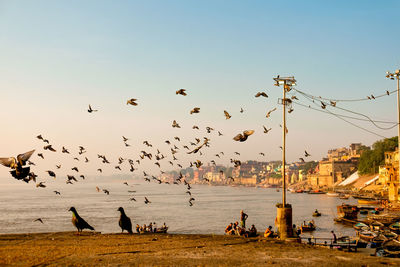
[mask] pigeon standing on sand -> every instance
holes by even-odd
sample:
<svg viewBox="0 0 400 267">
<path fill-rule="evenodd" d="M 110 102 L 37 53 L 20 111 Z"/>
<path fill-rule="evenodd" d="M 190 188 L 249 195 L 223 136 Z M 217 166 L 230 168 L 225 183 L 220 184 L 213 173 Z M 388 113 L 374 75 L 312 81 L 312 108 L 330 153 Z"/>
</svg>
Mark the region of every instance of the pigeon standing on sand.
<svg viewBox="0 0 400 267">
<path fill-rule="evenodd" d="M 121 207 L 119 207 L 118 210 L 121 213 L 119 221 L 119 226 L 121 227 L 122 233 L 124 230 L 128 231 L 129 234 L 133 234 L 132 229 L 132 225 L 131 220 L 125 213 L 124 209 Z"/>
<path fill-rule="evenodd" d="M 73 225 L 77 228 L 78 232 L 78 235 L 84 229 L 96 230 L 91 226 L 82 218 L 79 215 L 74 207 L 72 207 L 68 210 L 72 212 L 72 221 Z"/>
</svg>

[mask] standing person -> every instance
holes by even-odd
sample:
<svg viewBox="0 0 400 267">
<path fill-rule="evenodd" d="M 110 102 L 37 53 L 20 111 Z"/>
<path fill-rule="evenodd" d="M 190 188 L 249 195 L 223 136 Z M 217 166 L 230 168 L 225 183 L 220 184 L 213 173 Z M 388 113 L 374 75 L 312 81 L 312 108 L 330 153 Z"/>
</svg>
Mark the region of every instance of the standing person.
<svg viewBox="0 0 400 267">
<path fill-rule="evenodd" d="M 331 232 L 333 236 L 333 243 L 336 243 L 337 242 L 337 238 L 336 235 L 333 230 Z"/>
<path fill-rule="evenodd" d="M 248 217 L 249 216 L 242 211 L 244 210 L 241 210 L 240 215 L 241 213 L 240 222 L 240 227 L 243 227 L 241 228 L 246 229 L 245 224 L 246 221 Z"/>
</svg>

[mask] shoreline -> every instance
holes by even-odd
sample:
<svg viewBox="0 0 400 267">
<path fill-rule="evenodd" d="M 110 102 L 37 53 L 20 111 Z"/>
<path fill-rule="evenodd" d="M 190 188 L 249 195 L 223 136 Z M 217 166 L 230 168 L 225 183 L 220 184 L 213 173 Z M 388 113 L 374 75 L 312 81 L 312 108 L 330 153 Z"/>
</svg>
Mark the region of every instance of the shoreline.
<svg viewBox="0 0 400 267">
<path fill-rule="evenodd" d="M 135 234 L 131 235 L 118 233 L 110 234 L 102 234 L 98 232 L 84 232 L 79 236 L 74 232 L 46 232 L 48 233 L 0 234 L 0 265 L 36 266 L 41 265 L 59 266 L 74 265 L 86 266 L 117 265 L 196 266 L 200 265 L 221 266 L 232 266 L 241 265 L 256 266 L 274 264 L 286 266 L 296 264 L 296 266 L 377 266 L 391 264 L 400 265 L 400 259 L 383 258 L 368 256 L 361 253 L 346 252 L 302 244 L 269 239 L 261 237 L 247 238 L 223 235 L 185 234 Z"/>
</svg>

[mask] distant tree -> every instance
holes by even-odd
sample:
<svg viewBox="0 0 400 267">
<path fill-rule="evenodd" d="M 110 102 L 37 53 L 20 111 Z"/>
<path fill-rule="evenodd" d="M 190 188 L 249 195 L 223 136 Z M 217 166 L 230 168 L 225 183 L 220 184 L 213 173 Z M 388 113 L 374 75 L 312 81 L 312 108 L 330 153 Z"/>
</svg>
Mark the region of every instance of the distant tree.
<svg viewBox="0 0 400 267">
<path fill-rule="evenodd" d="M 359 161 L 358 170 L 359 174 L 363 175 L 368 174 L 373 174 L 378 172 L 379 166 L 384 164 L 384 152 L 394 151 L 396 149 L 398 142 L 398 136 L 381 140 L 374 143 L 371 150 L 365 150 L 362 154 Z"/>
<path fill-rule="evenodd" d="M 307 162 L 303 165 L 299 167 L 299 170 L 302 170 L 302 173 L 305 174 L 306 174 L 311 170 L 316 169 L 314 168 L 318 165 L 318 161 L 311 161 Z"/>
</svg>

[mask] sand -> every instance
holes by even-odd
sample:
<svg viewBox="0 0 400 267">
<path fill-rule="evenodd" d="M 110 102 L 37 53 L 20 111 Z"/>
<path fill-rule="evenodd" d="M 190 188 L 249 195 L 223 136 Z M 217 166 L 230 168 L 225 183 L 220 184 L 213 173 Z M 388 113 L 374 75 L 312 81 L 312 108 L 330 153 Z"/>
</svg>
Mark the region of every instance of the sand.
<svg viewBox="0 0 400 267">
<path fill-rule="evenodd" d="M 0 265 L 39 266 L 124 266 L 134 265 L 149 266 L 236 266 L 240 265 L 255 266 L 264 266 L 272 264 L 286 266 L 359 266 L 400 265 L 400 259 L 394 259 L 373 257 L 358 253 L 343 252 L 326 248 L 313 247 L 308 245 L 267 239 L 261 237 L 251 238 L 244 238 L 235 236 L 213 235 L 194 235 L 146 234 L 142 235 L 114 234 L 105 234 L 86 232 L 79 236 L 74 232 L 57 232 L 57 233 L 23 234 L 0 235 Z"/>
</svg>

